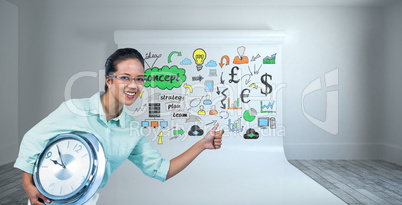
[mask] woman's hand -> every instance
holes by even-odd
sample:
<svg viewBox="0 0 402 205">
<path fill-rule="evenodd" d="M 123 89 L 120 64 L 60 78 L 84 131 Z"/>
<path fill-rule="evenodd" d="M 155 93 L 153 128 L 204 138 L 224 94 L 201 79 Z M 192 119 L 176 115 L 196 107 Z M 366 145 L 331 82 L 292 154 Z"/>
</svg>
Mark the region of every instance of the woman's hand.
<svg viewBox="0 0 402 205">
<path fill-rule="evenodd" d="M 51 201 L 39 192 L 39 191 L 36 187 L 33 182 L 33 175 L 25 172 L 23 172 L 23 186 L 27 194 L 31 204 L 34 205 L 45 205 L 45 203 L 43 202 L 50 203 L 51 203 Z"/>
<path fill-rule="evenodd" d="M 203 137 L 205 138 L 201 139 L 195 144 L 183 153 L 170 161 L 170 166 L 167 175 L 166 179 L 168 179 L 180 172 L 192 162 L 203 150 L 208 149 L 218 149 L 221 147 L 222 143 L 222 138 L 223 130 L 216 132 L 216 130 L 219 125 L 218 123 Z"/>
<path fill-rule="evenodd" d="M 204 137 L 204 148 L 207 149 L 218 149 L 221 147 L 222 143 L 222 138 L 223 130 L 216 132 L 216 130 L 219 125 L 219 123 L 217 123 Z"/>
</svg>

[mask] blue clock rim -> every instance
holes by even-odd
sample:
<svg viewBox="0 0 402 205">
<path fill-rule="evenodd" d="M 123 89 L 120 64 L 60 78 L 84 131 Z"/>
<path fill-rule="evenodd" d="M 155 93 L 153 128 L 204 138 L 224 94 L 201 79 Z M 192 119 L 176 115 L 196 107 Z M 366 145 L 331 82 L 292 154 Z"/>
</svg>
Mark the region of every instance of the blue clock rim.
<svg viewBox="0 0 402 205">
<path fill-rule="evenodd" d="M 89 199 L 96 192 L 100 185 L 103 179 L 105 164 L 105 159 L 103 149 L 101 145 L 97 139 L 94 135 L 86 132 L 75 131 L 75 132 L 59 134 L 56 137 L 49 141 L 45 148 L 39 155 L 36 161 L 35 166 L 34 172 L 33 176 L 35 184 L 40 192 L 46 197 L 52 200 L 52 204 L 78 203 L 80 201 L 83 203 Z M 84 144 L 85 148 L 90 152 L 90 162 L 91 166 L 89 171 L 83 183 L 73 192 L 69 194 L 62 196 L 57 196 L 47 193 L 42 187 L 40 183 L 38 166 L 39 166 L 45 154 L 48 149 L 47 148 L 58 142 L 67 139 L 72 139 L 77 140 Z"/>
</svg>

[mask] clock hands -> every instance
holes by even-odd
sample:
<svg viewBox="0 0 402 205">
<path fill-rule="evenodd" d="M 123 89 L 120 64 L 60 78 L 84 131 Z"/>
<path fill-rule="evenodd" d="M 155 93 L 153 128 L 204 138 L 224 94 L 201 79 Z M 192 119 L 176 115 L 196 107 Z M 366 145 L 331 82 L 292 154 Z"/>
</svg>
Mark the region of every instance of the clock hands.
<svg viewBox="0 0 402 205">
<path fill-rule="evenodd" d="M 64 169 L 65 167 L 65 166 L 57 162 L 59 161 L 50 159 L 50 161 L 51 161 L 55 164 L 62 166 Z"/>
<path fill-rule="evenodd" d="M 61 152 L 60 151 L 58 145 L 56 145 L 57 147 L 58 152 L 59 156 L 60 159 L 62 164 L 60 164 L 63 168 L 67 168 L 66 167 L 63 161 Z"/>
</svg>

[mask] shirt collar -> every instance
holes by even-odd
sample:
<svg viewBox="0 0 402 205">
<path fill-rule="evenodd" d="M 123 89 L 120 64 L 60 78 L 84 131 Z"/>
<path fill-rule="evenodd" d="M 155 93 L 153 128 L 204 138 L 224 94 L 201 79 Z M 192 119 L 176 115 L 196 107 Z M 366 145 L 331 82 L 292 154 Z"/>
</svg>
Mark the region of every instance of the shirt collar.
<svg viewBox="0 0 402 205">
<path fill-rule="evenodd" d="M 106 93 L 102 91 L 101 91 L 99 92 L 98 92 L 91 97 L 89 99 L 90 106 L 90 110 L 89 112 L 95 115 L 99 115 L 99 116 L 102 120 L 103 118 L 106 124 L 106 115 L 104 112 L 100 98 L 102 96 Z M 110 120 L 112 120 L 116 122 L 120 127 L 125 128 L 126 116 L 126 109 L 124 105 L 121 114 L 117 117 Z"/>
</svg>

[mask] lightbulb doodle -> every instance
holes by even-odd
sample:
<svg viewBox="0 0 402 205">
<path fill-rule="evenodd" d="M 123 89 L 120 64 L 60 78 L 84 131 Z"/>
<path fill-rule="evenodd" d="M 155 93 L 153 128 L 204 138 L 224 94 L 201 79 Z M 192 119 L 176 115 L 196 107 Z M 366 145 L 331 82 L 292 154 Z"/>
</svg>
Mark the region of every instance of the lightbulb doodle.
<svg viewBox="0 0 402 205">
<path fill-rule="evenodd" d="M 196 65 L 197 63 L 196 69 L 197 67 L 197 71 L 199 71 L 203 68 L 203 64 L 206 57 L 206 52 L 201 48 L 199 48 L 195 50 L 193 54 L 193 58 L 194 58 Z"/>
</svg>

